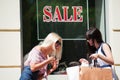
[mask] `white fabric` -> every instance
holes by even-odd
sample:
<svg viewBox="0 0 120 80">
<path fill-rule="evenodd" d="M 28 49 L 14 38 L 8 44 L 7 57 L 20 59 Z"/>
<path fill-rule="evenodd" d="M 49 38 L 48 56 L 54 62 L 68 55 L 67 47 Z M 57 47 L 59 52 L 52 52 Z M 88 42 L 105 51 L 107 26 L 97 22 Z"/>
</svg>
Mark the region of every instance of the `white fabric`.
<svg viewBox="0 0 120 80">
<path fill-rule="evenodd" d="M 109 64 L 99 58 L 98 57 L 97 62 L 98 62 L 100 66 L 106 65 L 110 65 Z M 96 54 L 99 54 L 105 56 L 102 52 L 101 49 L 103 45 L 103 43 L 102 43 Z"/>
</svg>

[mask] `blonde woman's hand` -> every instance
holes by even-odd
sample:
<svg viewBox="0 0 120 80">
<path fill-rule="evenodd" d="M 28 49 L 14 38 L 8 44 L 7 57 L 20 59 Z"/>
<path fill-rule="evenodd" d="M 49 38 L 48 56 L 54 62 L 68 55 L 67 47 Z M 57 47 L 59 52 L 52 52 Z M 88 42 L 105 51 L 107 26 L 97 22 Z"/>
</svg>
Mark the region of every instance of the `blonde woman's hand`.
<svg viewBox="0 0 120 80">
<path fill-rule="evenodd" d="M 55 60 L 51 63 L 53 67 L 52 68 L 54 71 L 58 66 L 57 62 L 58 64 L 57 60 Z"/>
<path fill-rule="evenodd" d="M 51 56 L 52 57 L 48 57 L 48 60 L 51 64 L 55 59 L 55 58 Z"/>
<path fill-rule="evenodd" d="M 58 64 L 57 60 L 55 60 L 51 62 L 51 64 L 52 68 L 51 68 L 49 73 L 54 72 L 52 71 L 56 70 L 57 66 L 58 68 Z"/>
</svg>

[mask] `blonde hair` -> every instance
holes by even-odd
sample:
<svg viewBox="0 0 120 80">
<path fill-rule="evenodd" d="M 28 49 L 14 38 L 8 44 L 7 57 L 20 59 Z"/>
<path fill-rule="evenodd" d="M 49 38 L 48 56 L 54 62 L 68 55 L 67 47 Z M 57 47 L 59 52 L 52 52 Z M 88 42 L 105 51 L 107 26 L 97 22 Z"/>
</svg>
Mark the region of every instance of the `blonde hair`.
<svg viewBox="0 0 120 80">
<path fill-rule="evenodd" d="M 61 44 L 60 49 L 58 49 L 56 55 L 55 53 L 56 58 L 60 60 L 62 55 L 62 45 L 63 43 L 62 38 L 56 33 L 52 32 L 50 33 L 49 33 L 42 43 L 40 41 L 41 46 L 47 47 L 48 46 L 49 46 L 54 43 L 55 44 L 58 40 Z M 57 50 L 55 48 L 54 46 L 54 50 Z"/>
</svg>

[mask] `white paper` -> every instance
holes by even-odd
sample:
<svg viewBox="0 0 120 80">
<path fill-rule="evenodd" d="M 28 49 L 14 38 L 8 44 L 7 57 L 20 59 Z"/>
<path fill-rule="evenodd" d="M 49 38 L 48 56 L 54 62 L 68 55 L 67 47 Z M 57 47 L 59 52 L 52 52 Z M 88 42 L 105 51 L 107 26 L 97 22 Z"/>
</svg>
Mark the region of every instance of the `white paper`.
<svg viewBox="0 0 120 80">
<path fill-rule="evenodd" d="M 70 67 L 66 68 L 68 79 L 69 80 L 79 80 L 79 68 L 81 67 L 77 66 L 73 66 L 75 67 Z"/>
</svg>

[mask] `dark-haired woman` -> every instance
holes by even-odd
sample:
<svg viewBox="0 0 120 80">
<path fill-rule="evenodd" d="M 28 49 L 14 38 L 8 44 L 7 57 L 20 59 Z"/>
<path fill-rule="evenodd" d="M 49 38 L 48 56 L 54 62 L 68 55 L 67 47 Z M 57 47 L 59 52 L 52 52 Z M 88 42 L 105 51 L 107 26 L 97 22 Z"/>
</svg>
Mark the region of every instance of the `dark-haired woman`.
<svg viewBox="0 0 120 80">
<path fill-rule="evenodd" d="M 90 53 L 89 58 L 92 59 L 92 64 L 91 62 L 92 66 L 94 66 L 102 68 L 110 68 L 110 70 L 113 64 L 114 66 L 114 62 L 112 54 L 111 48 L 108 44 L 103 41 L 101 33 L 102 32 L 98 31 L 100 30 L 94 27 L 91 27 L 86 33 L 86 38 L 88 45 L 88 52 Z M 78 61 L 83 62 L 81 61 L 85 62 L 89 62 L 85 59 L 83 58 Z"/>
</svg>

